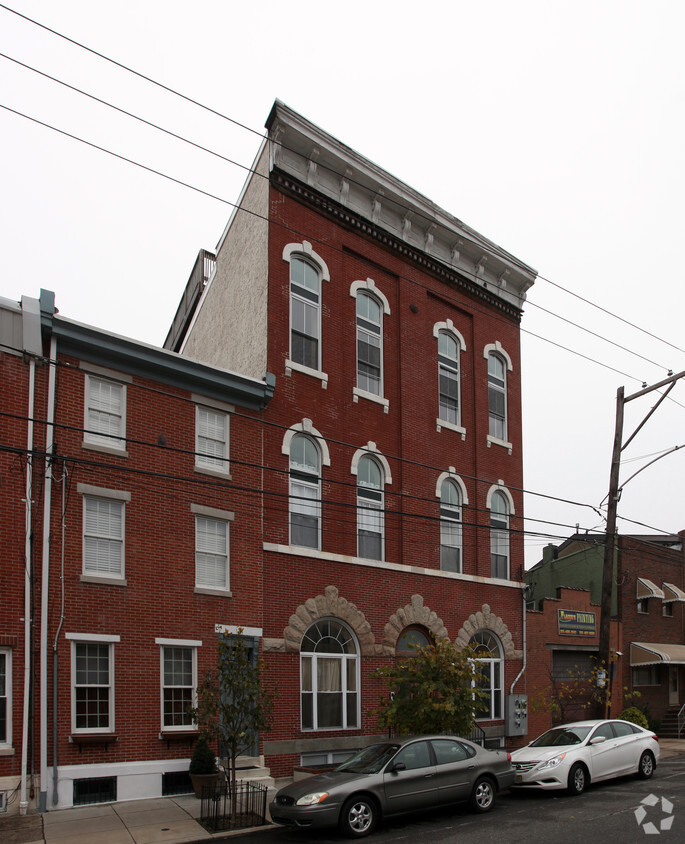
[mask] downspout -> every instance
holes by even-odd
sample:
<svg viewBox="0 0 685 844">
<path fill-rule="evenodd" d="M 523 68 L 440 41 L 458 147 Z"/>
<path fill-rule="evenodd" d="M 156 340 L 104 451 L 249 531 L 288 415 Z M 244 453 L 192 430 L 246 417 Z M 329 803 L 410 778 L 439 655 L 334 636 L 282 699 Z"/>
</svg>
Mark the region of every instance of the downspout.
<svg viewBox="0 0 685 844">
<path fill-rule="evenodd" d="M 65 582 L 64 578 L 65 556 L 66 508 L 67 469 L 65 465 L 63 473 L 62 490 L 61 537 L 61 572 L 60 576 L 61 590 L 61 606 L 60 619 L 53 646 L 53 794 L 52 803 L 55 807 L 58 802 L 58 678 L 58 643 L 65 616 Z"/>
<path fill-rule="evenodd" d="M 47 667 L 49 584 L 51 525 L 51 504 L 53 473 L 53 464 L 56 369 L 57 340 L 54 334 L 51 338 L 48 383 L 47 417 L 45 449 L 46 461 L 44 488 L 42 550 L 41 591 L 40 654 L 40 792 L 39 812 L 46 812 L 48 759 L 47 755 L 48 741 L 48 709 L 47 705 L 48 695 L 48 671 Z"/>
<path fill-rule="evenodd" d="M 24 673 L 21 770 L 19 811 L 21 815 L 25 815 L 28 807 L 27 787 L 28 736 L 30 715 L 31 645 L 31 586 L 32 506 L 33 437 L 33 418 L 35 399 L 35 361 L 32 357 L 29 363 L 29 381 L 26 478 L 25 493 L 25 590 L 24 613 Z"/>
<path fill-rule="evenodd" d="M 522 635 L 523 657 L 523 662 L 521 670 L 512 683 L 510 689 L 510 694 L 514 694 L 514 687 L 526 670 L 527 660 L 526 633 L 526 598 L 528 590 L 528 585 L 526 584 L 521 588 L 522 602 Z"/>
</svg>

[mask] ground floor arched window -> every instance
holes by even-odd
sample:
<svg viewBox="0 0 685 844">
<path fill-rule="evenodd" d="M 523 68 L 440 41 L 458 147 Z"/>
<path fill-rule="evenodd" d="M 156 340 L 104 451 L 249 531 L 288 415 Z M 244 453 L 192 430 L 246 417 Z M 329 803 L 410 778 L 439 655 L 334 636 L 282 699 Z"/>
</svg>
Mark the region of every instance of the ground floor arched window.
<svg viewBox="0 0 685 844">
<path fill-rule="evenodd" d="M 491 631 L 482 630 L 473 635 L 469 643 L 474 652 L 480 671 L 480 677 L 476 684 L 486 694 L 477 702 L 476 713 L 476 718 L 483 720 L 494 720 L 503 718 L 503 669 L 502 648 L 498 638 Z"/>
<path fill-rule="evenodd" d="M 359 649 L 355 636 L 346 625 L 335 619 L 321 619 L 311 625 L 303 637 L 301 647 L 301 722 L 303 730 L 359 728 Z"/>
</svg>

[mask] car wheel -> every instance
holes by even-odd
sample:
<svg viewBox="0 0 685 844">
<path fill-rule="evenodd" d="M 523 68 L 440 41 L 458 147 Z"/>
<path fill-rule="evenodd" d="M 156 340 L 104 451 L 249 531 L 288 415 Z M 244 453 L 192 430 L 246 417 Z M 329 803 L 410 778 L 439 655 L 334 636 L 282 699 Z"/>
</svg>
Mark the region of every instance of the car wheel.
<svg viewBox="0 0 685 844">
<path fill-rule="evenodd" d="M 585 790 L 588 783 L 588 776 L 586 768 L 581 763 L 577 763 L 572 766 L 569 774 L 568 783 L 568 792 L 572 795 L 581 795 Z"/>
<path fill-rule="evenodd" d="M 349 837 L 360 838 L 369 834 L 374 830 L 377 823 L 379 813 L 376 805 L 371 799 L 360 796 L 351 798 L 344 804 L 340 818 L 340 827 L 342 832 Z"/>
<path fill-rule="evenodd" d="M 487 777 L 480 777 L 475 783 L 471 795 L 469 804 L 472 811 L 479 813 L 484 813 L 490 811 L 494 804 L 496 791 L 492 780 Z"/>
<path fill-rule="evenodd" d="M 648 779 L 652 777 L 655 767 L 655 761 L 651 752 L 645 751 L 640 758 L 638 769 L 638 776 L 642 779 Z"/>
</svg>

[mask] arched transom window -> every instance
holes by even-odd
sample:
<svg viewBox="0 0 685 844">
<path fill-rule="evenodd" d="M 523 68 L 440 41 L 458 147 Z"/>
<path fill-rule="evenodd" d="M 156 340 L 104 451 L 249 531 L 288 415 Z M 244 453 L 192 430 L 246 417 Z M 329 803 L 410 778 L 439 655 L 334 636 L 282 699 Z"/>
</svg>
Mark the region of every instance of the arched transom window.
<svg viewBox="0 0 685 844">
<path fill-rule="evenodd" d="M 312 624 L 305 633 L 301 645 L 301 721 L 303 730 L 312 730 L 357 728 L 359 724 L 359 650 L 355 637 L 348 627 L 336 619 L 321 619 Z"/>
<path fill-rule="evenodd" d="M 316 549 L 320 548 L 320 455 L 318 447 L 310 437 L 301 434 L 293 437 L 290 444 L 290 544 Z"/>
</svg>

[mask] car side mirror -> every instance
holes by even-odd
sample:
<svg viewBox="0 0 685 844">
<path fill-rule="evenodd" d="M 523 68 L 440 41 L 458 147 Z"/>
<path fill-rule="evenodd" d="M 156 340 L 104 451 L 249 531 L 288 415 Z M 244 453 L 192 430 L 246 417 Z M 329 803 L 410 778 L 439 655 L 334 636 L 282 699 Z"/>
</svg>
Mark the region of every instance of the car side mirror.
<svg viewBox="0 0 685 844">
<path fill-rule="evenodd" d="M 604 736 L 596 736 L 591 739 L 590 744 L 590 745 L 594 745 L 602 743 L 606 741 L 606 737 Z"/>
<path fill-rule="evenodd" d="M 400 762 L 395 763 L 392 768 L 393 772 L 398 772 L 406 770 L 406 765 L 404 762 L 398 761 Z"/>
</svg>

